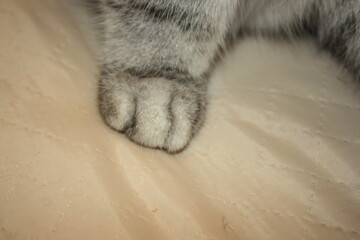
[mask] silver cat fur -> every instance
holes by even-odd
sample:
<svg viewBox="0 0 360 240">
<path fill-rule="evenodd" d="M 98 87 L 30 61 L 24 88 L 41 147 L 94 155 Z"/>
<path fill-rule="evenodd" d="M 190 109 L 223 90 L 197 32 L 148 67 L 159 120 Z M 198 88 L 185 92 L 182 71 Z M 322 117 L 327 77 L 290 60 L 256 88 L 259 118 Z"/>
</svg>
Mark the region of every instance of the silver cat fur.
<svg viewBox="0 0 360 240">
<path fill-rule="evenodd" d="M 99 61 L 102 69 L 99 81 L 99 101 L 100 111 L 107 125 L 124 134 L 133 141 L 143 146 L 161 149 L 171 153 L 181 152 L 201 128 L 206 115 L 208 77 L 215 59 L 221 49 L 225 49 L 227 40 L 236 36 L 238 32 L 276 37 L 297 38 L 305 36 L 313 37 L 319 47 L 330 52 L 354 77 L 355 81 L 360 81 L 360 0 L 89 0 L 96 11 L 99 28 L 101 51 Z"/>
</svg>

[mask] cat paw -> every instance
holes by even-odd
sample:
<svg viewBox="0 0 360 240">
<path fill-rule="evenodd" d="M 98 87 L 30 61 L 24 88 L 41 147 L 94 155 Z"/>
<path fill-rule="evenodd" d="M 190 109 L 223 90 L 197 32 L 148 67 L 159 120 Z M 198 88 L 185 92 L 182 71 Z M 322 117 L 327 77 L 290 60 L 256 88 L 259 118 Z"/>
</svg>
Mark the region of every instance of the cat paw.
<svg viewBox="0 0 360 240">
<path fill-rule="evenodd" d="M 171 80 L 163 78 L 140 78 L 127 73 L 119 73 L 115 74 L 107 73 L 100 78 L 99 98 L 100 112 L 107 125 L 125 135 L 133 141 L 143 146 L 165 150 L 170 153 L 176 153 L 182 151 L 201 127 L 204 119 L 206 104 L 206 90 L 190 82 Z"/>
</svg>

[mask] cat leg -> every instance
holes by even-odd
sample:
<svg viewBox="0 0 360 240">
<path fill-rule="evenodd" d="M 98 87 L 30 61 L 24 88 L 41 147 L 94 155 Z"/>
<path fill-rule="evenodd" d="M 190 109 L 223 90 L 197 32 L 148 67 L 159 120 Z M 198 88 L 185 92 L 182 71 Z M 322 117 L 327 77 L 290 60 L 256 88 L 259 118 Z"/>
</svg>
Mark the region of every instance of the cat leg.
<svg viewBox="0 0 360 240">
<path fill-rule="evenodd" d="M 360 0 L 350 0 L 346 1 L 340 0 L 333 0 L 331 1 L 322 1 L 319 6 L 318 15 L 318 26 L 317 38 L 320 45 L 331 52 L 334 57 L 345 66 L 346 69 L 354 76 L 356 81 L 360 81 Z"/>
<path fill-rule="evenodd" d="M 252 9 L 252 16 L 247 19 L 246 24 L 246 28 L 251 32 L 264 35 L 295 37 L 307 35 L 312 35 L 316 40 L 319 46 L 330 52 L 348 71 L 352 73 L 358 82 L 360 79 L 360 0 L 303 0 L 275 1 L 268 0 Z"/>
<path fill-rule="evenodd" d="M 207 101 L 208 72 L 216 52 L 227 34 L 229 23 L 235 17 L 236 2 L 231 0 L 205 2 L 201 0 L 183 1 L 159 0 L 100 0 L 100 11 L 102 51 L 101 55 L 102 73 L 100 77 L 99 91 L 100 111 L 106 123 L 112 128 L 122 133 L 135 142 L 146 147 L 157 148 L 173 153 L 183 150 L 201 127 L 204 121 Z"/>
</svg>

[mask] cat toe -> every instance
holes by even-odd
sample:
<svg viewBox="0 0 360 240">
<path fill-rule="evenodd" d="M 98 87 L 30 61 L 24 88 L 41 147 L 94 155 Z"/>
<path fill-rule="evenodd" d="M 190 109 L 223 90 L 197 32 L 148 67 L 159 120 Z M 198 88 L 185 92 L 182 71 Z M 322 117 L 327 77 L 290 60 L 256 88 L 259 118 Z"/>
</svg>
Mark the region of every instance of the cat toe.
<svg viewBox="0 0 360 240">
<path fill-rule="evenodd" d="M 101 86 L 99 94 L 100 104 L 100 111 L 106 123 L 112 128 L 122 133 L 135 142 L 146 147 L 161 149 L 170 153 L 176 153 L 184 150 L 192 138 L 201 126 L 203 121 L 206 101 L 196 88 L 170 80 L 162 78 L 156 78 L 140 79 L 129 76 L 125 79 L 114 81 L 107 81 L 105 86 Z"/>
</svg>

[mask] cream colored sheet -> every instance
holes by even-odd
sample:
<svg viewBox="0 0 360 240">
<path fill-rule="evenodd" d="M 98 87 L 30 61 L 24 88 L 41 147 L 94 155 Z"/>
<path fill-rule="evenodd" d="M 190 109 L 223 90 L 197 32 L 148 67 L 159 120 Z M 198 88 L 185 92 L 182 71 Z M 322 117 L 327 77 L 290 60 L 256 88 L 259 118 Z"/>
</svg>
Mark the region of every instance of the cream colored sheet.
<svg viewBox="0 0 360 240">
<path fill-rule="evenodd" d="M 91 48 L 73 17 L 57 0 L 0 0 L 0 239 L 87 239 L 197 239 L 360 239 L 360 97 L 326 54 L 320 53 L 308 44 L 291 45 L 245 40 L 233 50 L 212 77 L 211 98 L 207 123 L 186 152 L 175 156 L 139 147 L 105 126 L 99 117 L 96 101 L 96 66 Z"/>
</svg>

